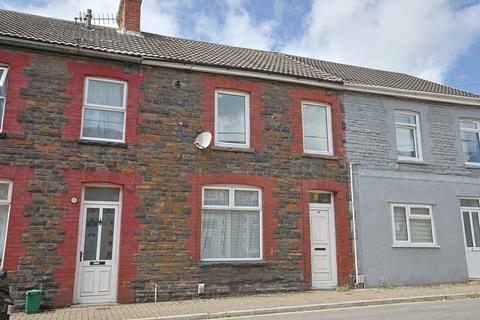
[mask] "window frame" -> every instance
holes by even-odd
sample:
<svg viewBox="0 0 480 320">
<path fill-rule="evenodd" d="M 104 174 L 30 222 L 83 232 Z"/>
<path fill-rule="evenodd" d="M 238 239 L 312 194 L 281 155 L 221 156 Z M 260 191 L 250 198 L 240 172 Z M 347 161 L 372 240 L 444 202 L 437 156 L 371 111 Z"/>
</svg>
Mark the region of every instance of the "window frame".
<svg viewBox="0 0 480 320">
<path fill-rule="evenodd" d="M 0 205 L 7 205 L 8 207 L 7 213 L 7 217 L 5 229 L 5 238 L 3 246 L 2 256 L 1 257 L 0 270 L 3 270 L 3 268 L 7 243 L 10 218 L 11 209 L 11 205 L 13 189 L 13 181 L 9 180 L 0 179 L 0 183 L 4 183 L 8 184 L 8 187 L 7 200 L 1 200 L 0 198 Z"/>
<path fill-rule="evenodd" d="M 202 248 L 200 248 L 200 260 L 203 262 L 231 262 L 254 261 L 263 261 L 263 205 L 262 190 L 260 187 L 240 185 L 220 185 L 206 185 L 202 187 L 201 214 L 201 219 L 200 226 L 203 227 L 203 210 L 225 210 L 248 211 L 259 211 L 259 235 L 260 239 L 259 258 L 202 258 Z M 225 190 L 229 190 L 229 206 L 209 205 L 205 205 L 205 189 Z M 235 206 L 234 204 L 235 190 L 244 191 L 258 191 L 259 203 L 257 207 L 249 206 Z M 200 242 L 202 244 L 203 230 L 200 230 Z"/>
<path fill-rule="evenodd" d="M 302 100 L 301 103 L 302 125 L 302 134 L 303 152 L 307 154 L 325 155 L 330 156 L 334 156 L 333 143 L 332 124 L 331 107 L 329 104 L 312 101 L 306 100 Z M 305 105 L 309 105 L 319 107 L 326 107 L 326 118 L 328 147 L 328 151 L 322 151 L 306 149 L 305 144 L 305 130 L 304 113 L 304 109 Z"/>
<path fill-rule="evenodd" d="M 392 247 L 402 247 L 435 248 L 439 248 L 437 241 L 433 217 L 433 206 L 424 204 L 398 203 L 391 203 L 390 207 L 391 215 L 391 223 L 392 231 L 393 243 Z M 419 220 L 430 220 L 432 236 L 432 242 L 412 242 L 410 223 L 410 219 Z M 405 208 L 406 217 L 407 235 L 408 240 L 396 240 L 395 223 L 394 207 L 401 207 Z M 421 215 L 411 214 L 411 208 L 425 208 L 429 210 L 429 216 Z"/>
<path fill-rule="evenodd" d="M 5 118 L 6 100 L 7 102 L 6 92 L 4 96 L 0 95 L 0 100 L 3 100 L 3 110 L 2 110 L 0 115 L 1 119 L 0 124 L 0 133 L 4 132 L 3 131 L 3 123 Z M 7 66 L 0 66 L 0 69 L 5 70 L 0 78 L 0 87 L 5 86 L 7 83 L 7 78 L 9 70 L 9 67 Z"/>
<path fill-rule="evenodd" d="M 394 110 L 395 135 L 396 139 L 396 143 L 395 147 L 396 147 L 397 156 L 398 160 L 405 160 L 422 162 L 423 160 L 422 144 L 420 124 L 420 113 L 414 111 L 404 110 Z M 416 153 L 416 157 L 404 156 L 400 155 L 398 151 L 398 136 L 396 131 L 398 127 L 411 129 L 414 128 L 414 142 Z M 401 114 L 405 115 L 414 116 L 416 124 L 412 124 L 397 122 L 396 117 L 397 114 Z"/>
<path fill-rule="evenodd" d="M 214 145 L 219 147 L 240 148 L 250 148 L 250 93 L 234 90 L 230 90 L 218 89 L 215 90 L 214 105 L 214 132 L 215 130 L 214 139 Z M 244 111 L 245 109 L 245 144 L 223 142 L 219 141 L 218 132 L 218 126 L 219 122 L 218 115 L 218 94 L 222 93 L 231 95 L 242 96 L 245 98 Z"/>
<path fill-rule="evenodd" d="M 125 142 L 126 128 L 127 103 L 128 89 L 128 82 L 126 81 L 107 78 L 97 77 L 91 77 L 89 76 L 85 78 L 82 113 L 81 124 L 81 128 L 80 139 L 85 140 L 97 141 L 112 142 Z M 84 127 L 84 123 L 85 109 L 89 109 L 105 111 L 119 112 L 123 112 L 123 130 L 122 139 L 114 139 L 91 137 L 85 137 L 83 134 Z M 90 80 L 100 81 L 113 83 L 122 84 L 124 85 L 123 94 L 123 103 L 122 107 L 114 107 L 106 105 L 96 104 L 87 103 L 88 97 L 88 88 Z"/>
<path fill-rule="evenodd" d="M 480 166 L 480 162 L 471 162 L 466 159 L 465 155 L 465 151 L 463 147 L 463 142 L 462 133 L 465 132 L 476 133 L 480 141 L 480 121 L 479 119 L 465 118 L 460 118 L 459 120 L 460 136 L 460 140 L 462 147 L 460 148 L 462 148 L 465 164 L 472 166 Z M 474 129 L 466 128 L 462 128 L 462 123 L 464 122 L 474 122 L 478 128 Z"/>
</svg>

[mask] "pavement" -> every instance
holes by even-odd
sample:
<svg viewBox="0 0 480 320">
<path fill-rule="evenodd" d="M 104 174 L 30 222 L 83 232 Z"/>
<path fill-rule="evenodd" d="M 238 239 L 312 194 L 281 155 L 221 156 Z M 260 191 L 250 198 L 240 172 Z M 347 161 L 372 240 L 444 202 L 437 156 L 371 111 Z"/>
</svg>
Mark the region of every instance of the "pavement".
<svg viewBox="0 0 480 320">
<path fill-rule="evenodd" d="M 85 305 L 59 309 L 32 315 L 27 315 L 23 313 L 16 313 L 12 315 L 11 320 L 78 320 L 82 319 L 95 320 L 99 319 L 112 320 L 155 320 L 206 319 L 261 315 L 344 308 L 414 302 L 467 299 L 480 297 L 480 281 L 473 281 L 465 284 L 449 284 L 407 287 L 360 289 L 350 290 L 342 288 L 335 290 L 321 290 L 301 292 L 269 294 L 250 296 L 230 297 L 149 303 L 106 305 Z"/>
</svg>

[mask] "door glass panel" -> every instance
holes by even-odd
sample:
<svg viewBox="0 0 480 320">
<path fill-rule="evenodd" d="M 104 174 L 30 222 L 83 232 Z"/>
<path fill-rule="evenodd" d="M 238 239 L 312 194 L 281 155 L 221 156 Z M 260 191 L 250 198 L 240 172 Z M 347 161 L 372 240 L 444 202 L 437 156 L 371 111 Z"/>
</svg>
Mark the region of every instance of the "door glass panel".
<svg viewBox="0 0 480 320">
<path fill-rule="evenodd" d="M 86 221 L 85 231 L 84 248 L 84 260 L 96 260 L 97 245 L 98 233 L 99 208 L 87 208 Z"/>
<path fill-rule="evenodd" d="M 310 193 L 309 194 L 309 203 L 330 204 L 331 204 L 331 194 L 329 193 L 318 193 L 312 192 Z"/>
<path fill-rule="evenodd" d="M 475 245 L 476 247 L 480 247 L 480 229 L 478 212 L 472 212 L 472 219 L 474 234 L 475 241 Z"/>
<path fill-rule="evenodd" d="M 470 221 L 469 212 L 465 211 L 463 212 L 462 212 L 464 224 L 465 233 L 466 241 L 466 245 L 468 248 L 472 248 L 473 246 L 473 240 L 472 236 L 471 227 Z"/>
<path fill-rule="evenodd" d="M 120 189 L 118 188 L 99 187 L 95 187 L 89 186 L 91 187 L 85 187 L 85 201 L 105 201 L 118 202 L 119 200 L 119 195 Z"/>
<path fill-rule="evenodd" d="M 406 216 L 406 212 L 405 207 L 394 207 L 395 232 L 395 237 L 397 241 L 408 241 L 407 227 Z"/>
<path fill-rule="evenodd" d="M 113 247 L 114 237 L 115 213 L 115 208 L 103 208 L 102 226 L 100 248 L 100 255 L 99 260 L 111 260 L 112 258 Z"/>
</svg>

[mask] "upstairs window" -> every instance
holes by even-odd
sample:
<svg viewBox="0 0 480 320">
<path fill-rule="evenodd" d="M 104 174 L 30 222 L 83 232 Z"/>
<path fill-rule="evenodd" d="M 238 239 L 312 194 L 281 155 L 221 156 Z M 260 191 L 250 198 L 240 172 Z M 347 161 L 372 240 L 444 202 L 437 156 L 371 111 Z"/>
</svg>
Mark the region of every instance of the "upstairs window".
<svg viewBox="0 0 480 320">
<path fill-rule="evenodd" d="M 4 254 L 6 245 L 6 241 L 8 225 L 10 206 L 11 201 L 12 185 L 11 181 L 0 180 L 0 269 L 2 268 L 4 259 Z"/>
<path fill-rule="evenodd" d="M 395 204 L 392 207 L 394 239 L 394 245 L 429 246 L 435 245 L 435 240 L 432 219 L 431 206 L 425 205 Z"/>
<path fill-rule="evenodd" d="M 476 164 L 480 164 L 480 121 L 476 120 L 461 120 L 460 123 L 462 144 L 466 162 Z"/>
<path fill-rule="evenodd" d="M 203 189 L 202 213 L 202 220 L 201 257 L 203 261 L 224 261 L 247 260 L 262 260 L 262 205 L 261 190 L 254 188 L 235 186 L 210 186 Z"/>
<path fill-rule="evenodd" d="M 4 117 L 6 100 L 7 90 L 7 83 L 8 69 L 9 68 L 0 66 L 0 132 L 2 132 L 3 128 L 3 121 Z"/>
<path fill-rule="evenodd" d="M 124 142 L 125 130 L 126 100 L 127 96 L 127 83 L 122 81 L 94 78 L 86 78 L 84 98 L 83 118 L 81 138 L 84 139 L 105 141 Z"/>
<path fill-rule="evenodd" d="M 215 102 L 215 145 L 229 147 L 239 147 L 248 148 L 250 145 L 250 138 L 249 95 L 241 93 L 228 91 L 216 91 Z"/>
<path fill-rule="evenodd" d="M 329 155 L 333 155 L 332 133 L 331 126 L 331 115 L 330 106 L 317 104 L 313 103 L 303 102 L 302 106 L 303 140 L 304 152 L 307 153 Z"/>
<path fill-rule="evenodd" d="M 422 160 L 420 137 L 419 122 L 419 116 L 417 113 L 405 111 L 396 111 L 395 114 L 396 136 L 397 144 L 397 153 L 399 159 L 414 160 Z"/>
</svg>

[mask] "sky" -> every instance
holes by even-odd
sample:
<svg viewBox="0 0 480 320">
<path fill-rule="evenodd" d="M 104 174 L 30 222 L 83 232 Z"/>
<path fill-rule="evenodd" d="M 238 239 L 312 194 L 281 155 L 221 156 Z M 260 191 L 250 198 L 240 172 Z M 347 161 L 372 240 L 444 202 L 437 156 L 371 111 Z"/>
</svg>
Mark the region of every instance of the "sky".
<svg viewBox="0 0 480 320">
<path fill-rule="evenodd" d="M 215 0 L 143 0 L 141 30 L 167 35 L 244 47 L 283 52 L 325 60 L 406 73 L 480 94 L 480 0 Z M 95 13 L 116 13 L 120 0 L 0 0 L 0 8 L 73 20 L 75 16 L 89 8 Z"/>
</svg>

